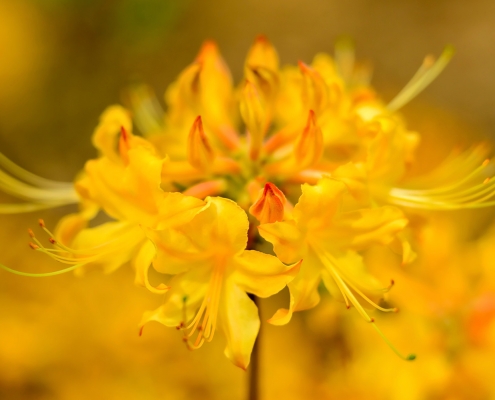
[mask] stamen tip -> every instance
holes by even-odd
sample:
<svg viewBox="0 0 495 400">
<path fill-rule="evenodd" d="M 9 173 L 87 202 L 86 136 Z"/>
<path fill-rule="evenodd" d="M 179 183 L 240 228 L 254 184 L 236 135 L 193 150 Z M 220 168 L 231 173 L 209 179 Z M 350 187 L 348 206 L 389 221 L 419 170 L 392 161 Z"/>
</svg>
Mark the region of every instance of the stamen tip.
<svg viewBox="0 0 495 400">
<path fill-rule="evenodd" d="M 31 238 L 34 238 L 35 236 L 33 231 L 31 230 L 33 229 L 28 229 L 28 233 Z"/>
<path fill-rule="evenodd" d="M 483 167 L 487 166 L 490 162 L 490 158 L 489 160 L 488 158 L 484 160 L 482 164 Z"/>
<path fill-rule="evenodd" d="M 140 330 L 139 331 L 139 336 L 141 337 L 143 333 L 144 326 L 141 326 Z"/>
<path fill-rule="evenodd" d="M 394 309 L 393 307 L 393 312 L 396 313 L 397 313 L 401 310 L 399 308 L 395 307 Z"/>
<path fill-rule="evenodd" d="M 45 227 L 45 223 L 43 219 L 39 219 L 38 224 L 39 222 L 40 227 L 44 228 Z"/>
<path fill-rule="evenodd" d="M 30 241 L 29 245 L 31 249 L 35 250 L 39 249 L 39 246 L 31 242 Z"/>
<path fill-rule="evenodd" d="M 375 319 L 374 318 L 370 318 L 370 323 L 374 323 L 375 321 Z"/>
<path fill-rule="evenodd" d="M 487 177 L 483 182 L 483 184 L 486 184 L 490 182 L 491 178 L 489 177 Z"/>
<path fill-rule="evenodd" d="M 54 238 L 50 237 L 52 238 L 49 238 L 49 242 L 52 244 L 56 244 L 57 242 Z"/>
</svg>

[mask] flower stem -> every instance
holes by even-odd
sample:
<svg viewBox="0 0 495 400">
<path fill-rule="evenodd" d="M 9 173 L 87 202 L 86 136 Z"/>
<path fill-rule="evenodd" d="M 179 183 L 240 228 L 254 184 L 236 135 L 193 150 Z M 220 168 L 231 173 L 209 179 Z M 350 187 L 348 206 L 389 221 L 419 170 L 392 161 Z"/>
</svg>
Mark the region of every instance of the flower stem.
<svg viewBox="0 0 495 400">
<path fill-rule="evenodd" d="M 260 365 L 260 339 L 262 331 L 261 328 L 261 323 L 260 325 L 260 330 L 257 337 L 252 351 L 250 364 L 249 371 L 248 396 L 248 400 L 260 400 L 259 391 Z M 259 298 L 251 294 L 250 297 L 256 305 L 260 314 L 260 321 L 261 319 L 260 303 Z"/>
</svg>

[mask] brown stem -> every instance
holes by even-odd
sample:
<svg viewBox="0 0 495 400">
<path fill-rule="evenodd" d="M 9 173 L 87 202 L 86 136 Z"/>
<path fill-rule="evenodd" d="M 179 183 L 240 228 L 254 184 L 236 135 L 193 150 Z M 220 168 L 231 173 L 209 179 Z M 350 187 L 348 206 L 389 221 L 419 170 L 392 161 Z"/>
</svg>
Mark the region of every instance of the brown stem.
<svg viewBox="0 0 495 400">
<path fill-rule="evenodd" d="M 259 400 L 260 398 L 259 394 L 260 368 L 260 339 L 262 331 L 261 328 L 261 323 L 260 326 L 260 330 L 257 337 L 252 351 L 250 364 L 249 369 L 249 383 L 248 388 L 249 392 L 248 396 L 248 400 Z M 259 298 L 251 294 L 250 297 L 254 302 L 258 308 L 260 315 L 260 321 L 261 319 L 260 304 Z"/>
</svg>

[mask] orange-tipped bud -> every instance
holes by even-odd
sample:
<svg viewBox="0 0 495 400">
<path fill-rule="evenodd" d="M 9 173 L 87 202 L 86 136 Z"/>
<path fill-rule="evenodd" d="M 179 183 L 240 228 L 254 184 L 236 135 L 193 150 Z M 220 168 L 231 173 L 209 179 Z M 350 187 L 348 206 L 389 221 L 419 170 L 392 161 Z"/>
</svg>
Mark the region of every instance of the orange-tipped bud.
<svg viewBox="0 0 495 400">
<path fill-rule="evenodd" d="M 188 136 L 187 153 L 189 163 L 194 167 L 200 170 L 209 170 L 215 157 L 214 153 L 208 141 L 204 132 L 201 116 L 198 116 L 195 120 Z"/>
<path fill-rule="evenodd" d="M 250 157 L 254 160 L 258 158 L 265 133 L 266 133 L 268 122 L 266 108 L 263 103 L 263 100 L 258 90 L 255 85 L 248 81 L 246 81 L 240 103 L 240 110 L 242 118 L 250 134 Z"/>
<path fill-rule="evenodd" d="M 250 49 L 246 61 L 246 67 L 261 67 L 265 69 L 273 71 L 277 71 L 279 67 L 279 62 L 278 55 L 274 47 L 264 35 L 259 35 Z"/>
<path fill-rule="evenodd" d="M 129 164 L 129 159 L 128 152 L 130 148 L 130 138 L 129 134 L 123 126 L 121 126 L 121 133 L 119 141 L 119 152 L 122 160 L 125 165 Z"/>
<path fill-rule="evenodd" d="M 329 101 L 329 92 L 328 87 L 322 77 L 317 71 L 300 61 L 298 64 L 301 72 L 304 78 L 303 92 L 302 94 L 304 103 L 308 105 L 308 108 L 315 110 L 319 114 L 327 108 Z"/>
<path fill-rule="evenodd" d="M 315 113 L 311 110 L 310 110 L 306 126 L 297 141 L 294 148 L 294 154 L 298 168 L 303 169 L 310 167 L 317 163 L 320 160 L 323 153 L 323 137 L 322 132 L 316 122 Z"/>
<path fill-rule="evenodd" d="M 260 192 L 258 198 L 254 204 L 250 207 L 249 211 L 253 216 L 259 220 L 261 224 L 277 222 L 278 221 L 282 221 L 284 216 L 284 206 L 286 203 L 286 198 L 282 191 L 277 188 L 274 184 L 268 182 Z"/>
</svg>

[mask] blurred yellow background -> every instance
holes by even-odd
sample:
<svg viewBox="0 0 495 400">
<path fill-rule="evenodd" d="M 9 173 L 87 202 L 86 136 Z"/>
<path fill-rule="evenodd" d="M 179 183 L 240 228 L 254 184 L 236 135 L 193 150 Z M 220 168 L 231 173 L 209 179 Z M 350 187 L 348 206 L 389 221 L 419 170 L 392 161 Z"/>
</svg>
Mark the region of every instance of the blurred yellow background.
<svg viewBox="0 0 495 400">
<path fill-rule="evenodd" d="M 495 85 L 495 3 L 491 1 L 391 1 L 253 0 L 241 2 L 222 0 L 110 0 L 0 0 L 0 151 L 25 168 L 47 178 L 71 181 L 87 160 L 97 155 L 89 140 L 103 108 L 121 101 L 122 89 L 136 80 L 148 83 L 161 95 L 182 69 L 191 62 L 204 39 L 216 40 L 238 83 L 241 78 L 245 54 L 257 34 L 265 33 L 278 50 L 282 63 L 309 62 L 317 52 L 332 52 L 335 39 L 346 34 L 355 40 L 358 57 L 373 62 L 375 88 L 388 101 L 414 73 L 427 53 L 439 54 L 446 44 L 453 44 L 458 51 L 449 67 L 422 95 L 402 110 L 410 128 L 420 131 L 423 140 L 418 156 L 420 169 L 438 162 L 452 147 L 494 137 L 495 125 L 494 101 Z M 443 240 L 447 250 L 433 249 L 409 271 L 395 266 L 385 271 L 397 280 L 395 300 L 404 312 L 377 320 L 398 348 L 419 354 L 415 363 L 405 363 L 394 356 L 372 329 L 340 304 L 325 298 L 319 308 L 300 315 L 286 328 L 266 326 L 262 343 L 262 398 L 307 399 L 493 399 L 495 390 L 487 372 L 495 368 L 493 311 L 495 302 L 490 279 L 495 263 L 490 261 L 495 235 L 482 232 L 491 222 L 490 213 L 457 213 L 457 222 L 450 216 L 438 215 L 427 233 Z M 233 367 L 224 356 L 221 338 L 197 352 L 187 352 L 178 332 L 151 323 L 140 338 L 136 329 L 143 311 L 158 307 L 160 299 L 134 286 L 132 270 L 123 268 L 108 277 L 96 272 L 78 280 L 70 274 L 49 278 L 23 278 L 0 271 L 0 399 L 243 399 L 247 374 Z M 53 270 L 55 263 L 29 251 L 27 231 L 41 216 L 51 227 L 68 209 L 38 212 L 19 216 L 0 216 L 0 263 L 24 271 Z M 263 314 L 267 317 L 285 297 L 262 302 Z M 472 243 L 457 245 L 456 236 L 443 233 L 460 231 Z M 472 328 L 471 319 L 480 309 L 483 328 Z M 430 292 L 425 296 L 416 281 L 427 281 Z M 479 338 L 469 330 L 482 331 Z"/>
</svg>

